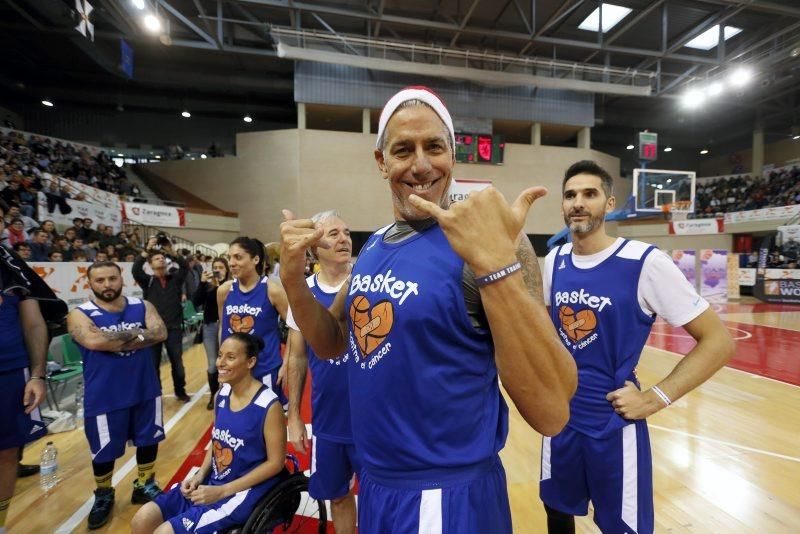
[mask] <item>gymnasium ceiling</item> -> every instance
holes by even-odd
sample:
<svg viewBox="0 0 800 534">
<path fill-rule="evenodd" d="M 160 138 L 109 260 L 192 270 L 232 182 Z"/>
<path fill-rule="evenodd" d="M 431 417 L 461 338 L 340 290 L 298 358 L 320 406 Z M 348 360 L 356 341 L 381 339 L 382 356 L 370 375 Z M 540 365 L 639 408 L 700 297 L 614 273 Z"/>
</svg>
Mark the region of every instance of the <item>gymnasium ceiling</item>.
<svg viewBox="0 0 800 534">
<path fill-rule="evenodd" d="M 439 55 L 474 69 L 511 73 L 526 61 L 559 65 L 551 71 L 552 78 L 570 78 L 570 71 L 599 73 L 604 67 L 613 74 L 604 81 L 628 86 L 634 78 L 650 87 L 651 97 L 596 93 L 596 123 L 592 142 L 599 147 L 631 139 L 633 131 L 644 128 L 669 133 L 687 143 L 748 143 L 754 124 L 760 119 L 771 137 L 787 136 L 800 122 L 800 6 L 796 0 L 617 0 L 610 2 L 632 10 L 619 24 L 602 34 L 577 27 L 600 3 L 596 0 L 341 0 L 143 0 L 148 9 L 163 20 L 163 29 L 156 36 L 145 29 L 133 0 L 93 0 L 94 44 L 76 32 L 75 0 L 0 0 L 0 97 L 8 101 L 38 102 L 44 93 L 62 102 L 91 107 L 172 112 L 190 105 L 194 116 L 241 116 L 245 109 L 272 123 L 296 124 L 293 96 L 293 60 L 278 57 L 277 43 L 329 51 L 357 58 L 382 56 L 387 48 L 401 61 L 429 61 L 418 50 L 439 50 Z M 756 76 L 744 89 L 730 90 L 690 111 L 681 106 L 680 98 L 689 88 L 722 79 L 737 65 L 748 65 Z M 742 29 L 737 35 L 706 51 L 684 46 L 695 37 L 719 24 Z M 134 77 L 130 80 L 119 70 L 120 38 L 131 44 L 135 55 Z"/>
</svg>

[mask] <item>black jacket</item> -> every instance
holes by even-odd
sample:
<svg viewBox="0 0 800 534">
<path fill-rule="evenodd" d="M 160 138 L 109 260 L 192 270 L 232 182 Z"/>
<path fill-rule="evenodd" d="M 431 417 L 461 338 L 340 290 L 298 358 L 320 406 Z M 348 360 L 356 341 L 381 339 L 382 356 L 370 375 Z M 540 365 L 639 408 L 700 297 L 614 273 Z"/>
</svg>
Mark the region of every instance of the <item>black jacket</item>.
<svg viewBox="0 0 800 534">
<path fill-rule="evenodd" d="M 159 278 L 153 275 L 147 275 L 142 268 L 146 260 L 143 256 L 139 255 L 134 262 L 132 269 L 132 275 L 142 289 L 144 298 L 152 304 L 163 320 L 168 329 L 181 329 L 183 322 L 183 311 L 181 298 L 183 283 L 188 271 L 188 264 L 179 256 L 164 255 L 177 263 L 180 268 L 176 271 L 170 272 L 165 276 L 163 285 Z"/>
</svg>

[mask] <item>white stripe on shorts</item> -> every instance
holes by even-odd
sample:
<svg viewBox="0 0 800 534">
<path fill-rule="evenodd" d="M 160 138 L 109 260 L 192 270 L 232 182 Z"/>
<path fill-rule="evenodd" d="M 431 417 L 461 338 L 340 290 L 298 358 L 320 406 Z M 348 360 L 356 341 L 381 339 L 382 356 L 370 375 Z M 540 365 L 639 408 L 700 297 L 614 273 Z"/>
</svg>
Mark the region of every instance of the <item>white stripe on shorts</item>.
<svg viewBox="0 0 800 534">
<path fill-rule="evenodd" d="M 198 531 L 201 527 L 212 524 L 230 515 L 235 511 L 237 507 L 241 505 L 249 493 L 250 489 L 246 489 L 237 493 L 221 506 L 220 507 L 209 510 L 201 515 L 194 530 Z"/>
<path fill-rule="evenodd" d="M 419 528 L 418 532 L 421 534 L 442 534 L 442 491 L 440 487 L 436 489 L 426 490 L 421 491 L 421 496 L 419 517 Z"/>
<path fill-rule="evenodd" d="M 110 436 L 106 414 L 103 414 L 96 417 L 96 421 L 99 441 L 99 448 L 92 456 L 93 459 L 101 452 L 104 447 L 110 443 Z"/>
<path fill-rule="evenodd" d="M 163 397 L 159 396 L 155 398 L 155 425 L 160 428 L 163 428 L 163 423 L 162 402 L 162 398 Z"/>
<path fill-rule="evenodd" d="M 548 480 L 551 478 L 551 437 L 543 437 L 542 445 L 541 468 L 541 481 Z"/>
<path fill-rule="evenodd" d="M 316 464 L 316 457 L 317 449 L 316 438 L 312 433 L 311 438 L 312 456 L 311 460 L 310 475 L 312 475 L 317 471 Z"/>
<path fill-rule="evenodd" d="M 638 464 L 637 451 L 637 443 L 636 424 L 629 424 L 623 428 L 622 434 L 623 456 L 622 506 L 622 519 L 634 532 L 638 532 L 638 475 L 637 468 Z"/>
</svg>

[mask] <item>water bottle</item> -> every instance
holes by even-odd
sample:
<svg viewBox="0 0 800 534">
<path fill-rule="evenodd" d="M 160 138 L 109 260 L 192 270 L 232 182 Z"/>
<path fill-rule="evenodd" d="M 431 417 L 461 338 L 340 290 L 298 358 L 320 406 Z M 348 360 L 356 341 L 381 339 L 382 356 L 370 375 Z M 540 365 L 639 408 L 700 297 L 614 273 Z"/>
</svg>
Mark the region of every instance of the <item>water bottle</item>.
<svg viewBox="0 0 800 534">
<path fill-rule="evenodd" d="M 42 490 L 46 492 L 53 488 L 57 483 L 57 474 L 58 466 L 57 459 L 58 451 L 52 441 L 46 443 L 46 445 L 41 454 L 40 467 L 40 483 Z"/>
<path fill-rule="evenodd" d="M 82 380 L 78 382 L 75 393 L 76 417 L 76 423 L 79 427 L 83 425 L 84 413 L 84 385 Z"/>
</svg>

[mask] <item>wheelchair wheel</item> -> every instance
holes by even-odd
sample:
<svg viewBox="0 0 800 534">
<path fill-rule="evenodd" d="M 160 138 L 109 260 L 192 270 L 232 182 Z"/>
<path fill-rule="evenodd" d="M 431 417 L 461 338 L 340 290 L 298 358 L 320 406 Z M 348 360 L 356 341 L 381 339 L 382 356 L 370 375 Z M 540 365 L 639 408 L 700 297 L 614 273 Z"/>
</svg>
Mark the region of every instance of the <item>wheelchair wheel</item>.
<svg viewBox="0 0 800 534">
<path fill-rule="evenodd" d="M 266 495 L 258 505 L 242 529 L 240 534 L 288 533 L 299 534 L 323 534 L 327 532 L 327 513 L 324 501 L 312 499 L 308 494 L 308 488 L 309 478 L 297 472 L 281 482 Z"/>
</svg>

